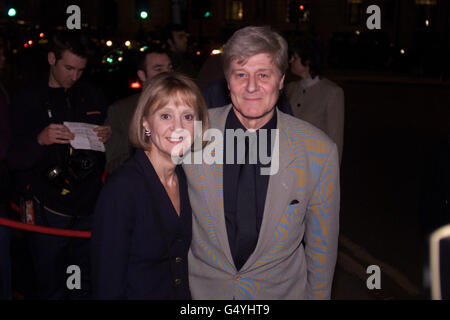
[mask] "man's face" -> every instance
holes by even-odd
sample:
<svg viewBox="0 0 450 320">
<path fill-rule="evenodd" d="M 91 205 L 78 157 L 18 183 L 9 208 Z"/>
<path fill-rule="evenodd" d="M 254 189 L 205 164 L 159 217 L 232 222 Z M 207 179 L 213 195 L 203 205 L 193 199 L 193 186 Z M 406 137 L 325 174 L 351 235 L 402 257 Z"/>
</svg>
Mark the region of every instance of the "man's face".
<svg viewBox="0 0 450 320">
<path fill-rule="evenodd" d="M 164 72 L 168 72 L 172 70 L 172 66 L 170 58 L 165 54 L 155 53 L 151 53 L 146 55 L 145 60 L 146 58 L 146 72 L 147 80 L 150 79 L 160 73 Z"/>
<path fill-rule="evenodd" d="M 67 50 L 62 53 L 62 58 L 57 61 L 54 52 L 49 52 L 48 57 L 48 61 L 50 65 L 49 87 L 59 88 L 61 87 L 67 89 L 73 86 L 78 80 L 81 76 L 85 68 L 87 63 L 87 59 L 78 56 Z"/>
<path fill-rule="evenodd" d="M 237 112 L 237 117 L 243 122 L 254 120 L 263 125 L 272 117 L 274 108 L 283 85 L 284 78 L 277 67 L 273 62 L 271 55 L 265 53 L 261 53 L 250 57 L 245 63 L 239 65 L 236 59 L 231 61 L 227 76 L 227 79 L 233 105 Z"/>
<path fill-rule="evenodd" d="M 173 43 L 173 49 L 176 51 L 182 52 L 186 52 L 187 49 L 188 39 L 187 33 L 183 30 L 181 31 L 172 31 Z"/>
</svg>

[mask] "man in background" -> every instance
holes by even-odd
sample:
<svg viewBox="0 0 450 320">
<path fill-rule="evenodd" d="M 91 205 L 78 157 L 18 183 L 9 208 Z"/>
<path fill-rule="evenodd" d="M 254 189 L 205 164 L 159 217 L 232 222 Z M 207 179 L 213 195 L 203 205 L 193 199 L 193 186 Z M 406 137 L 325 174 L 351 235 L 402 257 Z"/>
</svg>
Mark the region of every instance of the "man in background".
<svg viewBox="0 0 450 320">
<path fill-rule="evenodd" d="M 129 125 L 137 105 L 140 93 L 128 97 L 117 101 L 108 108 L 108 115 L 105 124 L 112 127 L 112 134 L 111 138 L 106 144 L 106 169 L 108 173 L 112 173 L 116 169 L 122 165 L 133 153 L 133 148 L 128 137 Z M 162 72 L 167 72 L 172 70 L 172 64 L 167 52 L 159 46 L 151 45 L 144 53 L 140 53 L 137 60 L 137 75 L 140 81 L 144 85 L 150 79 Z"/>
<path fill-rule="evenodd" d="M 167 44 L 169 51 L 169 55 L 171 59 L 173 65 L 173 69 L 178 72 L 182 73 L 194 79 L 195 79 L 197 75 L 197 71 L 192 60 L 192 58 L 188 50 L 188 35 L 185 29 L 182 25 L 174 24 L 167 27 L 164 33 L 164 40 Z"/>
<path fill-rule="evenodd" d="M 12 101 L 11 112 L 12 142 L 8 157 L 8 164 L 15 176 L 16 186 L 27 203 L 32 203 L 32 208 L 26 209 L 30 219 L 26 223 L 64 229 L 91 230 L 91 215 L 102 184 L 101 180 L 104 169 L 104 153 L 99 151 L 75 149 L 69 143 L 76 137 L 64 123 L 69 122 L 79 122 L 97 125 L 94 130 L 100 142 L 106 142 L 111 134 L 111 127 L 102 126 L 106 115 L 106 103 L 102 92 L 94 85 L 80 79 L 86 67 L 91 52 L 88 39 L 77 31 L 67 31 L 54 35 L 51 48 L 48 53 L 49 73 L 46 77 L 32 87 L 22 90 Z M 37 233 L 29 233 L 28 238 L 36 279 L 37 299 L 90 299 L 89 239 L 82 239 L 54 236 Z M 79 266 L 81 273 L 81 289 L 68 290 L 66 282 L 68 277 L 67 270 L 70 265 Z"/>
</svg>

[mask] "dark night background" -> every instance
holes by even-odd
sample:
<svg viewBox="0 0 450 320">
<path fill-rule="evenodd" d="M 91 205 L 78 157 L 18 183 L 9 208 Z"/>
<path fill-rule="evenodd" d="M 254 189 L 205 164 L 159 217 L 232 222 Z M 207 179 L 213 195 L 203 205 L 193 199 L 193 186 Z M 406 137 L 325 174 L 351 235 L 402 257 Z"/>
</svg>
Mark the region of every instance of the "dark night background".
<svg viewBox="0 0 450 320">
<path fill-rule="evenodd" d="M 429 293 L 424 268 L 427 261 L 427 238 L 423 216 L 434 214 L 428 205 L 423 211 L 423 192 L 429 187 L 424 184 L 438 145 L 450 136 L 450 1 L 438 0 L 303 0 L 241 0 L 169 0 L 165 1 L 149 0 L 85 0 L 60 1 L 38 0 L 16 1 L 0 1 L 0 36 L 4 44 L 7 63 L 2 79 L 11 95 L 24 86 L 30 84 L 49 69 L 46 59 L 48 39 L 55 30 L 66 28 L 66 8 L 74 3 L 81 8 L 82 28 L 96 44 L 96 56 L 85 75 L 102 86 L 111 102 L 132 93 L 128 83 L 134 80 L 134 73 L 127 61 L 128 54 L 151 41 L 160 41 L 161 30 L 170 23 L 182 23 L 189 34 L 189 49 L 198 71 L 214 49 L 219 49 L 234 30 L 247 25 L 269 25 L 283 34 L 289 43 L 299 34 L 312 34 L 320 38 L 326 46 L 328 60 L 326 76 L 341 85 L 345 94 L 345 136 L 341 177 L 341 236 L 333 299 L 429 299 Z M 381 290 L 368 290 L 366 286 L 366 268 L 371 264 L 379 265 L 382 273 Z M 366 8 L 373 3 L 381 8 L 381 30 L 368 30 Z M 16 280 L 17 298 L 27 298 L 21 280 Z M 142 9 L 150 14 L 144 21 L 138 17 Z M 22 263 L 18 260 L 15 271 L 26 272 Z M 16 16 L 8 17 L 9 8 L 16 8 Z M 130 48 L 123 45 L 126 40 L 132 41 Z M 296 78 L 288 73 L 287 82 Z M 113 42 L 111 48 L 106 45 L 107 39 Z"/>
</svg>

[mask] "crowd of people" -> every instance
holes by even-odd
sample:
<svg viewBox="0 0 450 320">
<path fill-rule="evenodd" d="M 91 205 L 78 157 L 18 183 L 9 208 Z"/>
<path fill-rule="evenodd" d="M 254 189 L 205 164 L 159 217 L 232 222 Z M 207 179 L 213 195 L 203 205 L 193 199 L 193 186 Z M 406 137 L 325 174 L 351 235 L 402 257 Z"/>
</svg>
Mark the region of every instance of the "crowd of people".
<svg viewBox="0 0 450 320">
<path fill-rule="evenodd" d="M 0 92 L 1 134 L 0 156 L 3 188 L 14 188 L 27 223 L 59 229 L 93 231 L 90 239 L 65 237 L 29 232 L 27 238 L 35 277 L 36 299 L 329 299 L 337 255 L 340 199 L 339 172 L 343 148 L 344 112 L 344 95 L 341 88 L 324 77 L 323 47 L 314 37 L 304 37 L 289 45 L 281 35 L 270 28 L 249 26 L 236 31 L 225 43 L 221 59 L 216 61 L 223 72 L 201 89 L 196 82 L 194 68 L 187 55 L 187 34 L 182 27 L 172 28 L 167 47 L 151 44 L 139 55 L 135 71 L 143 86 L 142 92 L 115 102 L 109 106 L 98 86 L 81 78 L 89 59 L 88 40 L 78 32 L 61 32 L 54 37 L 48 55 L 49 73 L 33 86 L 22 90 L 8 103 L 8 97 Z M 0 298 L 12 299 L 11 276 L 10 230 L 0 225 Z M 73 143 L 79 133 L 70 131 L 70 123 L 94 124 L 93 134 L 105 149 L 79 148 Z M 67 287 L 67 268 L 72 264 L 81 269 L 81 287 L 72 290 Z M 192 163 L 183 160 L 194 156 L 198 151 L 227 159 L 226 163 Z M 221 141 L 207 138 L 207 130 L 238 133 Z M 286 84 L 284 79 L 289 68 L 300 80 Z M 2 199 L 0 215 L 6 218 L 8 198 Z M 197 134 L 196 126 L 199 122 L 202 134 Z"/>
</svg>

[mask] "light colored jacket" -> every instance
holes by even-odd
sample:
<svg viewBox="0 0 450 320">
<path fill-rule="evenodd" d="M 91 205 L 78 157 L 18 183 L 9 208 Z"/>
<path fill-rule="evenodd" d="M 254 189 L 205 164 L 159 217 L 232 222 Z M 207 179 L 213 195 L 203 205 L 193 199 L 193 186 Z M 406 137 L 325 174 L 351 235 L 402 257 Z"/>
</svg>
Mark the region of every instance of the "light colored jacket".
<svg viewBox="0 0 450 320">
<path fill-rule="evenodd" d="M 285 114 L 277 110 L 277 127 L 279 131 L 279 172 L 270 177 L 262 223 L 256 248 L 240 271 L 236 270 L 228 242 L 223 203 L 223 164 L 194 164 L 184 165 L 188 183 L 189 193 L 193 214 L 193 237 L 189 254 L 190 289 L 194 299 L 329 299 L 337 255 L 340 199 L 338 155 L 336 145 L 321 131 L 306 122 Z M 231 109 L 231 105 L 209 110 L 211 127 L 224 131 L 226 118 Z"/>
<path fill-rule="evenodd" d="M 291 107 L 294 116 L 300 119 L 308 122 L 325 132 L 337 145 L 340 159 L 342 158 L 343 147 L 344 143 L 344 93 L 343 89 L 333 82 L 325 78 L 323 78 L 311 86 L 304 86 L 304 80 L 288 83 L 286 91 Z"/>
</svg>

